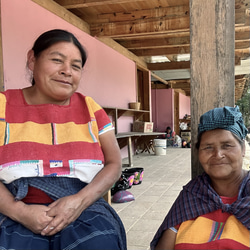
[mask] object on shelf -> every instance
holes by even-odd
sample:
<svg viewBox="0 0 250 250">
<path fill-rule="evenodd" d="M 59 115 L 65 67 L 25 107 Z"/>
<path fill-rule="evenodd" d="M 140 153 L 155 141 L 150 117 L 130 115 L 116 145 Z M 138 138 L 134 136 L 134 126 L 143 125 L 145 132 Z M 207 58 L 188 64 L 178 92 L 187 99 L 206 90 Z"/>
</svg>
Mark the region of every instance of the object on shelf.
<svg viewBox="0 0 250 250">
<path fill-rule="evenodd" d="M 133 132 L 153 132 L 153 122 L 147 122 L 139 121 L 135 121 L 133 124 Z"/>
<path fill-rule="evenodd" d="M 183 122 L 181 122 L 180 125 L 180 129 L 183 130 L 187 130 L 188 126 L 187 123 Z"/>
<path fill-rule="evenodd" d="M 133 102 L 129 103 L 129 108 L 131 109 L 140 110 L 140 102 Z"/>
</svg>

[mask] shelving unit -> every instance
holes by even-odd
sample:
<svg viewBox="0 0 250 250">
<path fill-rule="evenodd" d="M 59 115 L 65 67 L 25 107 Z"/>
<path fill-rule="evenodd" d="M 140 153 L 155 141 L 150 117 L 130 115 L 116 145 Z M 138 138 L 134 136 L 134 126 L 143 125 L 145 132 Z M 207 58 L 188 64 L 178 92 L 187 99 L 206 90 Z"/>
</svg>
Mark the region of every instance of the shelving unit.
<svg viewBox="0 0 250 250">
<path fill-rule="evenodd" d="M 103 108 L 109 116 L 113 116 L 112 117 L 115 122 L 115 133 L 116 135 L 118 130 L 117 127 L 117 120 L 122 116 L 129 116 L 134 117 L 134 121 L 135 121 L 141 118 L 144 114 L 148 114 L 150 111 L 143 110 L 127 109 L 111 107 L 103 107 Z"/>
</svg>

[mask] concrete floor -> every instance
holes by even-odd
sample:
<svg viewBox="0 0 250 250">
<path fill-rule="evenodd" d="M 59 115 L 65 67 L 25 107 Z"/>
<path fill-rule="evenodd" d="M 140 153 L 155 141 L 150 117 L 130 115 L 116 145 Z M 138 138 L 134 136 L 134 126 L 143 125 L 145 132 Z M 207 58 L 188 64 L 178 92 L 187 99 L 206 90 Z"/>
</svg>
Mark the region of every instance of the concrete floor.
<svg viewBox="0 0 250 250">
<path fill-rule="evenodd" d="M 158 155 L 146 153 L 138 154 L 133 156 L 133 167 L 140 167 L 144 168 L 144 175 L 142 183 L 138 185 L 133 185 L 132 188 L 127 190 L 133 194 L 136 200 L 126 203 L 112 203 L 112 207 L 117 211 L 124 224 L 127 235 L 127 242 L 128 250 L 147 250 L 154 235 L 183 186 L 185 184 L 191 179 L 191 149 L 185 148 L 167 148 L 166 155 Z M 123 162 L 127 162 L 125 158 Z"/>
</svg>

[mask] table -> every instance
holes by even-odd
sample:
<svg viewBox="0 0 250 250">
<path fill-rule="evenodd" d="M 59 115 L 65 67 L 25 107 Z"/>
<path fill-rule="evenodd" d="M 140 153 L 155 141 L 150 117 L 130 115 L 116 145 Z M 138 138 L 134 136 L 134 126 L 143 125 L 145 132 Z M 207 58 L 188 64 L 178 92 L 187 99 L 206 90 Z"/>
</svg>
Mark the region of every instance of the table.
<svg viewBox="0 0 250 250">
<path fill-rule="evenodd" d="M 145 132 L 147 133 L 139 132 L 128 132 L 124 133 L 120 133 L 116 134 L 116 137 L 120 148 L 122 148 L 125 146 L 129 147 L 128 148 L 128 158 L 129 162 L 128 167 L 133 167 L 133 162 L 132 155 L 133 157 L 132 146 L 132 140 L 137 140 L 137 144 L 142 143 L 144 143 L 147 150 L 149 151 L 149 142 L 154 139 L 161 135 L 165 134 L 165 132 Z"/>
</svg>

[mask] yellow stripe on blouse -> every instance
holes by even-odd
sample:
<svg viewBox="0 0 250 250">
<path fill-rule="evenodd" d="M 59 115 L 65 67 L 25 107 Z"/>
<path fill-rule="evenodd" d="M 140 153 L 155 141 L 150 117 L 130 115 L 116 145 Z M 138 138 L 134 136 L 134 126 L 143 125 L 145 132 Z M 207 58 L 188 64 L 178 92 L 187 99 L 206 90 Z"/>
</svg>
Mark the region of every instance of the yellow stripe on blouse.
<svg viewBox="0 0 250 250">
<path fill-rule="evenodd" d="M 231 239 L 240 243 L 248 247 L 250 243 L 250 234 L 246 227 L 236 219 L 234 215 L 230 215 L 225 223 L 221 222 L 216 222 L 210 219 L 201 216 L 194 220 L 190 220 L 183 222 L 178 230 L 176 244 L 183 244 L 181 243 L 190 244 L 203 244 L 212 241 L 223 239 Z"/>
</svg>

